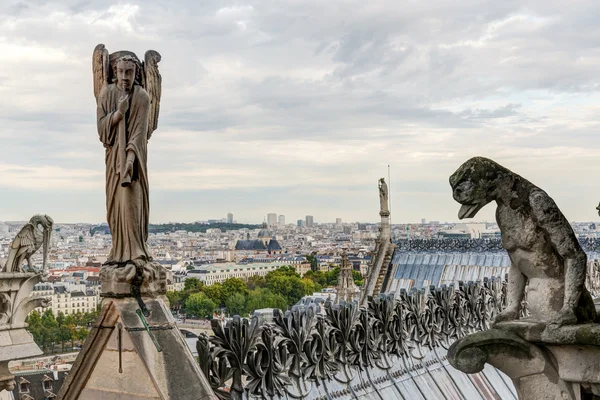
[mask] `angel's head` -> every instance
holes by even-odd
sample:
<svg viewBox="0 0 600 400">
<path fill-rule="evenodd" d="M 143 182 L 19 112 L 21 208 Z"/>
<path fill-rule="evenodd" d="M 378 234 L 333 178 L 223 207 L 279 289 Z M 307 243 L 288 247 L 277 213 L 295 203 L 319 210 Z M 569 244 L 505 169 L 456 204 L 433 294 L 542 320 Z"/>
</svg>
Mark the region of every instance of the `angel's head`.
<svg viewBox="0 0 600 400">
<path fill-rule="evenodd" d="M 114 81 L 121 90 L 128 92 L 132 90 L 134 84 L 141 84 L 141 65 L 139 61 L 136 57 L 129 55 L 125 55 L 116 60 L 117 61 L 113 64 L 114 72 Z"/>
</svg>

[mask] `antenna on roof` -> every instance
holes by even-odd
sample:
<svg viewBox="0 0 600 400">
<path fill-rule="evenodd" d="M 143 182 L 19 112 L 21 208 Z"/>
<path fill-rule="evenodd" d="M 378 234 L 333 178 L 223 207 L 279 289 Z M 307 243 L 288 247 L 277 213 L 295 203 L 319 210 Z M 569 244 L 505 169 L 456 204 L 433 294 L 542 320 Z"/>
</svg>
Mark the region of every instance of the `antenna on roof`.
<svg viewBox="0 0 600 400">
<path fill-rule="evenodd" d="M 389 194 L 388 192 L 389 199 L 389 203 L 390 217 L 389 215 L 390 229 L 392 225 L 391 217 L 392 213 L 392 199 L 391 192 L 392 194 L 391 185 L 391 177 L 390 166 L 388 163 L 388 182 Z"/>
</svg>

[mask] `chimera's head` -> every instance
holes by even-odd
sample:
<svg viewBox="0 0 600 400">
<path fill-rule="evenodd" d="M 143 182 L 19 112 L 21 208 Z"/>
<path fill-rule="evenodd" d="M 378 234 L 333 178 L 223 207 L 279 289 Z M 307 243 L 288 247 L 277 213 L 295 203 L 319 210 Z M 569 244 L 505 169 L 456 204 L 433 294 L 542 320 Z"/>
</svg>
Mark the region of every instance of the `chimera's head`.
<svg viewBox="0 0 600 400">
<path fill-rule="evenodd" d="M 463 163 L 449 179 L 451 187 L 453 191 L 453 198 L 462 205 L 458 214 L 459 219 L 474 217 L 480 209 L 493 200 L 502 179 L 512 174 L 510 171 L 493 161 L 483 157 L 475 157 Z"/>
</svg>

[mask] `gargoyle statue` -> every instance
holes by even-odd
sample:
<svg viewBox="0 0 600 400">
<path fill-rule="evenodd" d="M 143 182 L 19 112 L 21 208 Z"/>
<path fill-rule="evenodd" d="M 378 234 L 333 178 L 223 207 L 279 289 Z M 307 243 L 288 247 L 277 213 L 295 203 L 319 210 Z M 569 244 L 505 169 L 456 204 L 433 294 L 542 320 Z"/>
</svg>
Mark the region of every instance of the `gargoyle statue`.
<svg viewBox="0 0 600 400">
<path fill-rule="evenodd" d="M 16 236 L 11 245 L 9 251 L 8 259 L 3 271 L 8 272 L 23 272 L 22 262 L 26 260 L 30 271 L 33 271 L 33 266 L 31 260 L 31 256 L 43 246 L 43 271 L 45 271 L 47 263 L 48 250 L 53 223 L 53 219 L 46 215 L 35 215 L 30 220 L 20 231 Z"/>
<path fill-rule="evenodd" d="M 449 179 L 453 192 L 453 198 L 462 205 L 458 214 L 459 219 L 474 217 L 480 209 L 493 200 L 497 202 L 496 219 L 501 232 L 503 246 L 507 251 L 512 261 L 508 279 L 507 308 L 497 316 L 495 323 L 519 319 L 519 308 L 524 295 L 525 287 L 528 283 L 527 297 L 531 319 L 557 326 L 595 321 L 596 313 L 591 296 L 585 287 L 587 263 L 587 256 L 581 247 L 568 221 L 548 194 L 525 179 L 491 160 L 481 157 L 475 157 L 465 162 Z"/>
</svg>

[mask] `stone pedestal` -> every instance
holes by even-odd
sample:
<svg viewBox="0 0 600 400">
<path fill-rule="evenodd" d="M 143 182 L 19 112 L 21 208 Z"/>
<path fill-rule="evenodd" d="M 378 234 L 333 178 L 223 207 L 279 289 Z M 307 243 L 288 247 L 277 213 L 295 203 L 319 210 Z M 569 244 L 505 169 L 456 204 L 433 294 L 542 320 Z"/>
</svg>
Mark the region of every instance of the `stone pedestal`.
<svg viewBox="0 0 600 400">
<path fill-rule="evenodd" d="M 481 371 L 486 363 L 498 368 L 512 379 L 519 395 L 519 399 L 534 400 L 585 400 L 600 399 L 600 324 L 588 324 L 568 326 L 553 329 L 547 325 L 525 320 L 499 323 L 492 329 L 472 334 L 455 342 L 449 349 L 448 356 L 450 363 L 456 368 L 467 373 L 475 373 Z"/>
<path fill-rule="evenodd" d="M 8 366 L 10 361 L 37 356 L 43 353 L 34 341 L 32 336 L 26 329 L 25 319 L 29 312 L 38 307 L 46 306 L 50 303 L 48 299 L 37 296 L 30 296 L 34 285 L 45 280 L 44 275 L 37 273 L 11 272 L 0 272 L 0 392 L 5 394 L 13 390 L 15 385 L 14 377 L 10 372 Z"/>
<path fill-rule="evenodd" d="M 139 288 L 116 278 L 131 279 L 131 271 L 125 267 L 120 271 L 112 267 L 101 272 L 104 299 L 101 312 L 59 394 L 61 400 L 87 399 L 91 400 L 160 399 L 197 400 L 214 399 L 213 393 L 177 326 L 164 300 L 164 270 L 158 263 L 144 268 L 148 274 Z M 144 291 L 138 298 L 135 294 Z M 133 275 L 137 275 L 134 266 Z"/>
</svg>

